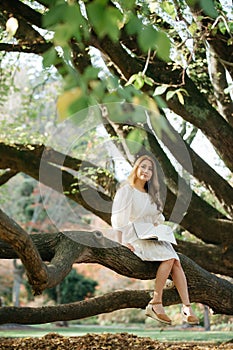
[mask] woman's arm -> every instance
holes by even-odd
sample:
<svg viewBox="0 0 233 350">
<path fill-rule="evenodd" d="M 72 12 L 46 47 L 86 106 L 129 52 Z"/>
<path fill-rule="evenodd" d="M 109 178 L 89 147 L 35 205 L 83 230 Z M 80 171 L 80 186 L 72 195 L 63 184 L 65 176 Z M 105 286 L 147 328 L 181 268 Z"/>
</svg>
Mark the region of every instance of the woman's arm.
<svg viewBox="0 0 233 350">
<path fill-rule="evenodd" d="M 129 224 L 132 204 L 132 189 L 129 185 L 125 185 L 125 186 L 120 187 L 115 196 L 113 203 L 112 210 L 112 214 L 111 218 L 112 226 L 116 231 L 118 243 L 123 244 L 132 251 L 134 251 L 134 247 L 130 244 L 125 242 L 124 240 L 123 233 Z"/>
<path fill-rule="evenodd" d="M 116 194 L 113 201 L 112 210 L 111 221 L 113 229 L 117 231 L 125 232 L 124 231 L 124 230 L 128 225 L 130 221 L 130 217 L 132 204 L 132 190 L 130 186 L 129 185 L 125 185 L 121 187 L 120 187 L 116 193 Z"/>
<path fill-rule="evenodd" d="M 117 240 L 121 245 L 122 243 L 122 232 L 118 230 L 117 233 Z M 133 246 L 132 245 L 128 243 L 129 244 L 125 244 L 126 247 L 130 249 L 130 250 L 134 252 L 135 250 Z"/>
</svg>

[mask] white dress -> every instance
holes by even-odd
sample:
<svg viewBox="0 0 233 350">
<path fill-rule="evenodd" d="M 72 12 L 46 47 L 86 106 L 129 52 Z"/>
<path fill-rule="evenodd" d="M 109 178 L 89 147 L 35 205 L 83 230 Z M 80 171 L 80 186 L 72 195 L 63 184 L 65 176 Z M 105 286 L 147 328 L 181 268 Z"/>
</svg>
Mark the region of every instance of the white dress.
<svg viewBox="0 0 233 350">
<path fill-rule="evenodd" d="M 164 261 L 173 258 L 179 260 L 178 256 L 170 242 L 138 239 L 133 224 L 135 222 L 146 222 L 160 224 L 166 219 L 164 217 L 158 209 L 156 204 L 152 202 L 148 193 L 142 192 L 132 187 L 128 182 L 117 190 L 113 203 L 111 220 L 113 229 L 122 232 L 122 244 L 130 243 L 135 249 L 134 253 L 143 260 L 150 261 Z"/>
</svg>

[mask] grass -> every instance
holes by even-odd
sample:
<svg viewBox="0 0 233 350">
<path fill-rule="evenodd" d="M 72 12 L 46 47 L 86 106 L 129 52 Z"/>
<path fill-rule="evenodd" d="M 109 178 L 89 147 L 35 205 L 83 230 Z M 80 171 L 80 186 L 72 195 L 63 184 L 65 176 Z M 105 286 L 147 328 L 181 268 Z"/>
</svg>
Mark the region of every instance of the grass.
<svg viewBox="0 0 233 350">
<path fill-rule="evenodd" d="M 163 342 L 167 341 L 204 342 L 225 342 L 231 340 L 233 337 L 233 332 L 215 331 L 203 331 L 203 329 L 185 329 L 179 330 L 165 329 L 149 329 L 143 326 L 142 327 L 134 326 L 136 327 L 111 326 L 101 327 L 103 326 L 81 325 L 67 327 L 55 327 L 49 324 L 47 325 L 33 326 L 25 328 L 17 328 L 16 326 L 9 329 L 0 328 L 0 337 L 41 337 L 49 333 L 53 332 L 67 337 L 72 336 L 81 336 L 90 333 L 116 333 L 127 332 L 142 337 L 149 337 Z"/>
</svg>

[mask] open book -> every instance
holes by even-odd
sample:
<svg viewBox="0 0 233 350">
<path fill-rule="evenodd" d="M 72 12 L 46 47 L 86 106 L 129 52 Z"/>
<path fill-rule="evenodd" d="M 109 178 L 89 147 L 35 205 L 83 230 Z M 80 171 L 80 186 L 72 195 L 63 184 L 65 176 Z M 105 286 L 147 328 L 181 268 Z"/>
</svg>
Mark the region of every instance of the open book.
<svg viewBox="0 0 233 350">
<path fill-rule="evenodd" d="M 173 244 L 177 244 L 176 240 L 174 236 L 172 228 L 169 226 L 164 224 L 160 224 L 156 226 L 153 225 L 153 223 L 138 222 L 134 222 L 133 225 L 136 233 L 139 239 L 149 239 L 161 241 L 167 241 Z"/>
</svg>

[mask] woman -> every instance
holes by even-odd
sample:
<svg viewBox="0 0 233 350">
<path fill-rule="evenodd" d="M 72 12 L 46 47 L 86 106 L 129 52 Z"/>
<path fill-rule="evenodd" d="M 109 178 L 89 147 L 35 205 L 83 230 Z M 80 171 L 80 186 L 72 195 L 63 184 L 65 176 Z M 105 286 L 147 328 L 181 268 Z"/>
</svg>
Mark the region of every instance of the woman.
<svg viewBox="0 0 233 350">
<path fill-rule="evenodd" d="M 153 297 L 146 308 L 146 315 L 166 324 L 171 324 L 171 320 L 165 313 L 162 302 L 163 289 L 165 285 L 167 278 L 171 274 L 175 286 L 179 294 L 183 304 L 182 309 L 182 314 L 186 322 L 190 324 L 198 324 L 199 320 L 194 314 L 191 307 L 189 298 L 186 278 L 178 256 L 170 242 L 139 239 L 135 231 L 133 223 L 138 222 L 145 222 L 152 223 L 156 226 L 165 220 L 163 214 L 159 194 L 159 186 L 155 164 L 151 157 L 146 155 L 138 158 L 126 182 L 118 189 L 114 199 L 112 211 L 112 227 L 117 230 L 119 242 L 127 247 L 143 260 L 152 261 L 161 261 L 156 276 L 156 282 Z"/>
</svg>

